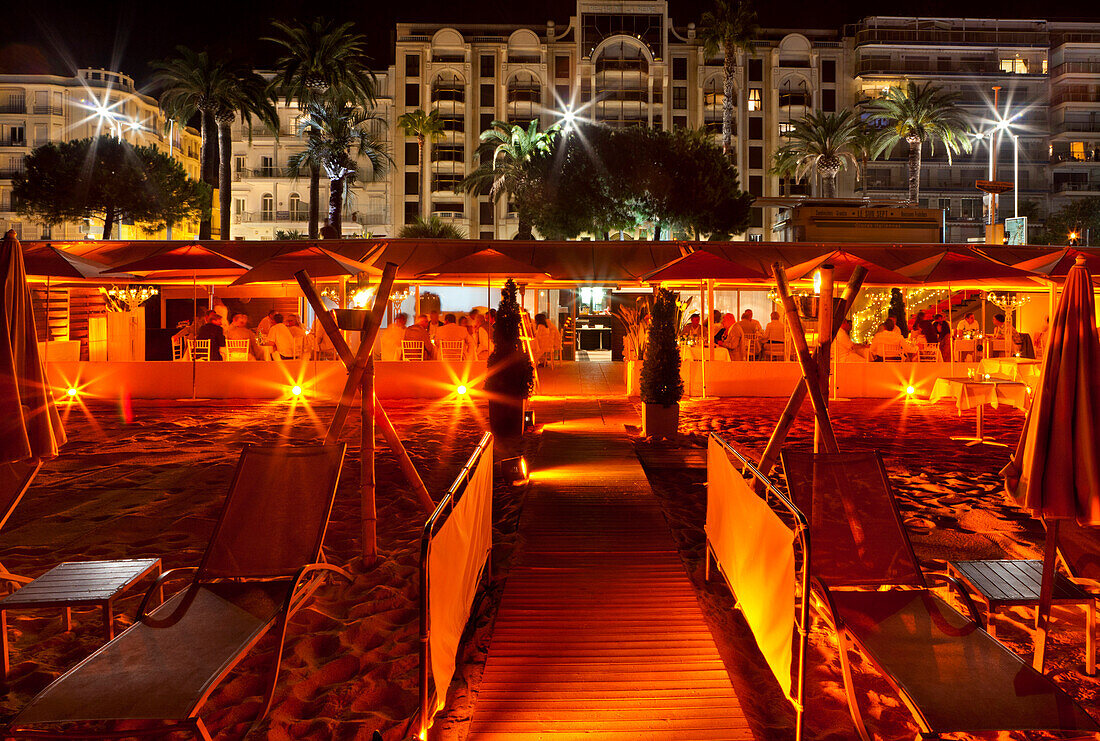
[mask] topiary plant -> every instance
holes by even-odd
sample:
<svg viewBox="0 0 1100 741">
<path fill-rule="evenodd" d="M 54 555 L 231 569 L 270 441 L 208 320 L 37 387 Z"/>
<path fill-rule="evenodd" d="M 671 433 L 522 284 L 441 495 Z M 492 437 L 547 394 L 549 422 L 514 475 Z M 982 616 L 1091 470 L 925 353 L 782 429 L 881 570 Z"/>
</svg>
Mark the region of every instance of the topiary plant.
<svg viewBox="0 0 1100 741">
<path fill-rule="evenodd" d="M 660 289 L 651 309 L 651 318 L 640 380 L 640 393 L 643 402 L 668 407 L 679 402 L 684 392 L 683 382 L 680 373 L 681 360 L 677 340 L 677 322 L 678 312 L 674 295 L 666 289 Z"/>
<path fill-rule="evenodd" d="M 487 361 L 489 371 L 485 384 L 486 390 L 512 399 L 527 399 L 533 387 L 533 369 L 530 359 L 524 350 L 520 339 L 521 313 L 516 297 L 516 285 L 510 278 L 502 290 L 493 331 L 494 348 Z"/>
</svg>

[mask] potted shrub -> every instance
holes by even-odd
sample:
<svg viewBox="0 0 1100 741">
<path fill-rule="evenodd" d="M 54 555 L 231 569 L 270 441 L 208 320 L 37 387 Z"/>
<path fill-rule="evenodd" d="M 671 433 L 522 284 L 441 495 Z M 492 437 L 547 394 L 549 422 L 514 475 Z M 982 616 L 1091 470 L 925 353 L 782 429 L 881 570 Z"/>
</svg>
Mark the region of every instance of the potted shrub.
<svg viewBox="0 0 1100 741">
<path fill-rule="evenodd" d="M 650 321 L 640 380 L 640 394 L 644 404 L 643 435 L 657 438 L 671 438 L 677 436 L 679 403 L 684 391 L 680 369 L 681 361 L 677 339 L 677 327 L 678 309 L 673 294 L 666 289 L 660 289 L 651 309 Z"/>
<path fill-rule="evenodd" d="M 489 414 L 490 428 L 494 435 L 500 437 L 512 437 L 521 435 L 524 427 L 524 402 L 528 397 L 533 387 L 533 368 L 530 360 L 523 348 L 521 340 L 521 313 L 516 297 L 516 286 L 510 278 L 502 290 L 493 331 L 494 348 L 488 359 L 488 373 L 484 387 L 489 393 Z"/>
</svg>

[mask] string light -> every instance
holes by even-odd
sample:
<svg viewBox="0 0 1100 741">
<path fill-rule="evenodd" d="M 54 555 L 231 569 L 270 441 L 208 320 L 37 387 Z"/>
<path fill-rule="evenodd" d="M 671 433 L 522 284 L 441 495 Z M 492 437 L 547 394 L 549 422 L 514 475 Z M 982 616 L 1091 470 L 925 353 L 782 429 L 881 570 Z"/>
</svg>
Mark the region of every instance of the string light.
<svg viewBox="0 0 1100 741">
<path fill-rule="evenodd" d="M 159 290 L 154 286 L 129 285 L 124 287 L 112 286 L 104 291 L 109 299 L 108 304 L 114 311 L 132 311 L 151 298 L 159 294 Z"/>
</svg>

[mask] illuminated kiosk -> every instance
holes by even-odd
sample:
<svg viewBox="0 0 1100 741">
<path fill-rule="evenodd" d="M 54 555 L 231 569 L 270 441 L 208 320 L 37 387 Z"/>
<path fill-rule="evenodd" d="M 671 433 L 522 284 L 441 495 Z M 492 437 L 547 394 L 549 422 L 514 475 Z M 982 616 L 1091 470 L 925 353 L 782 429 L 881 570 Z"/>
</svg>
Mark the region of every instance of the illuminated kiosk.
<svg viewBox="0 0 1100 741">
<path fill-rule="evenodd" d="M 754 201 L 754 206 L 779 208 L 777 219 L 771 228 L 778 240 L 786 242 L 866 243 L 900 243 L 916 244 L 943 243 L 946 230 L 945 213 L 942 209 L 912 208 L 896 201 L 879 201 L 867 199 L 827 199 L 793 196 L 789 197 L 759 198 Z"/>
</svg>

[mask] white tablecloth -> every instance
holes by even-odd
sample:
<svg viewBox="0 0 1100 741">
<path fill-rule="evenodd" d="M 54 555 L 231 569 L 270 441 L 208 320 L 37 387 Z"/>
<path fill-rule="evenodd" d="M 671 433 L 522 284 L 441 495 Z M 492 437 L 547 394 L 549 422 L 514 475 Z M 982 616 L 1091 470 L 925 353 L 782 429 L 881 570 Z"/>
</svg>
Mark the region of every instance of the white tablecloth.
<svg viewBox="0 0 1100 741">
<path fill-rule="evenodd" d="M 965 378 L 941 378 L 936 381 L 930 398 L 933 402 L 945 398 L 955 398 L 959 412 L 987 404 L 995 408 L 1003 404 L 1025 410 L 1030 405 L 1030 395 L 1027 385 L 1017 381 L 995 380 L 988 381 Z"/>
<path fill-rule="evenodd" d="M 1011 358 L 988 358 L 981 360 L 978 366 L 978 374 L 987 375 L 1023 382 L 1034 389 L 1038 382 L 1042 371 L 1042 361 L 1033 359 L 1009 357 Z"/>
</svg>

